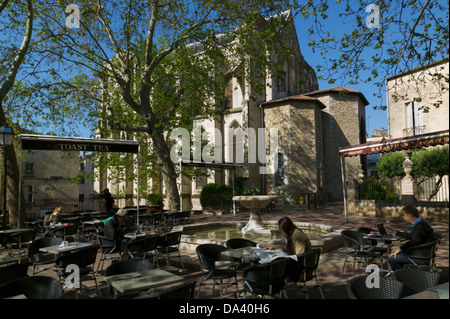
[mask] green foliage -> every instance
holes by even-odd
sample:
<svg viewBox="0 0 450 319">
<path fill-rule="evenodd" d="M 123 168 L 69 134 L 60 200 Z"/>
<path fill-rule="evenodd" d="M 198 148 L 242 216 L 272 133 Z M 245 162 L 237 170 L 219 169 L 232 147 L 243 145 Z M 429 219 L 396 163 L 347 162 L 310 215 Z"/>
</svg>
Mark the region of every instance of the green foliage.
<svg viewBox="0 0 450 319">
<path fill-rule="evenodd" d="M 379 176 L 389 178 L 398 177 L 402 177 L 405 175 L 403 167 L 403 163 L 405 159 L 402 152 L 388 152 L 390 153 L 385 153 L 380 157 L 378 162 L 376 165 Z"/>
<path fill-rule="evenodd" d="M 413 165 L 412 175 L 415 177 L 422 176 L 443 176 L 449 174 L 449 147 L 447 145 L 443 147 L 435 147 L 418 149 L 413 151 L 411 158 Z M 405 159 L 402 151 L 396 152 L 384 153 L 379 159 L 377 166 L 379 176 L 389 178 L 398 177 L 402 177 L 405 175 L 403 167 L 403 163 Z"/>
<path fill-rule="evenodd" d="M 244 186 L 248 178 L 241 177 L 237 177 L 234 182 L 235 184 L 235 194 L 240 195 L 244 194 Z"/>
<path fill-rule="evenodd" d="M 338 1 L 319 0 L 307 2 L 302 14 L 305 19 L 304 24 L 308 29 L 310 44 L 314 51 L 322 56 L 322 64 L 317 66 L 317 73 L 321 79 L 327 80 L 329 84 L 338 81 L 344 86 L 348 84 L 372 83 L 379 89 L 374 95 L 381 101 L 384 94 L 384 79 L 394 74 L 398 73 L 442 59 L 448 59 L 449 37 L 448 18 L 449 6 L 448 1 L 433 0 L 425 1 L 408 1 L 398 0 L 373 2 L 356 0 Z M 442 83 L 449 82 L 448 72 L 443 81 L 438 74 L 417 81 L 433 82 L 436 87 L 441 87 Z M 368 27 L 367 23 L 371 16 L 379 16 L 379 27 Z M 371 12 L 366 11 L 369 4 L 376 4 L 379 10 L 372 8 Z M 441 93 L 441 96 L 448 94 L 448 85 Z M 438 108 L 442 103 L 442 98 L 434 104 Z M 386 105 L 377 105 L 376 108 L 386 109 Z M 417 94 L 423 94 L 418 90 Z"/>
<path fill-rule="evenodd" d="M 226 204 L 230 202 L 229 196 L 232 192 L 231 188 L 224 185 L 213 183 L 209 183 L 203 187 L 200 197 L 200 203 L 203 208 L 220 206 Z"/>
<path fill-rule="evenodd" d="M 443 147 L 439 147 L 425 148 L 418 151 L 413 151 L 411 159 L 414 164 L 412 174 L 415 176 L 426 176 L 430 177 L 435 176 L 443 176 L 449 174 L 449 146 L 447 145 Z"/>
<path fill-rule="evenodd" d="M 149 204 L 159 205 L 163 204 L 163 196 L 161 194 L 151 193 L 146 195 L 146 199 Z"/>
<path fill-rule="evenodd" d="M 371 177 L 367 179 L 361 184 L 359 184 L 359 199 L 368 200 L 399 200 L 398 196 L 396 193 L 394 188 L 385 181 L 381 179 L 377 179 L 376 177 Z"/>
</svg>

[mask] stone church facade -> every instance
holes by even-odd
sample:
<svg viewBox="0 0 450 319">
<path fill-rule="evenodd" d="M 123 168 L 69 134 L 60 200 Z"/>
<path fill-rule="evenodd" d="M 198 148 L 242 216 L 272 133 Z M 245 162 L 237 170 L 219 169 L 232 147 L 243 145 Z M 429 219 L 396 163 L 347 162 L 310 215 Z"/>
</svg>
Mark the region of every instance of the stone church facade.
<svg viewBox="0 0 450 319">
<path fill-rule="evenodd" d="M 334 201 L 343 200 L 342 179 L 338 149 L 342 146 L 364 143 L 366 138 L 365 117 L 365 107 L 369 103 L 361 92 L 340 87 L 319 90 L 317 78 L 315 72 L 302 56 L 293 22 L 286 38 L 291 43 L 292 56 L 284 62 L 284 69 L 273 76 L 265 79 L 266 90 L 262 93 L 255 93 L 245 77 L 243 71 L 237 68 L 230 79 L 225 95 L 228 107 L 219 119 L 211 120 L 201 120 L 202 127 L 209 133 L 217 129 L 223 134 L 210 134 L 213 143 L 218 143 L 217 138 L 223 139 L 220 143 L 225 149 L 232 148 L 235 152 L 244 142 L 245 163 L 236 170 L 236 177 L 244 177 L 246 181 L 244 188 L 254 186 L 260 188 L 262 193 L 277 194 L 279 203 L 294 204 L 306 193 L 327 194 Z M 234 129 L 247 130 L 252 127 L 258 135 L 258 128 L 266 128 L 266 144 L 256 146 L 265 148 L 265 153 L 269 156 L 270 144 L 268 133 L 272 128 L 278 129 L 278 158 L 275 164 L 276 173 L 271 174 L 260 174 L 260 168 L 265 165 L 260 163 L 249 163 L 249 148 L 255 145 L 249 145 L 250 138 L 241 141 L 235 140 L 231 141 L 227 131 Z M 183 208 L 201 209 L 198 199 L 202 188 L 206 183 L 230 183 L 230 172 L 216 173 L 212 170 L 208 178 L 183 182 Z M 350 177 L 354 177 L 361 162 L 359 158 L 346 160 L 346 174 Z M 236 158 L 230 158 L 225 150 L 224 162 L 236 162 Z M 266 166 L 274 164 L 269 161 Z"/>
<path fill-rule="evenodd" d="M 307 193 L 315 194 L 322 193 L 330 194 L 333 201 L 338 201 L 343 199 L 341 168 L 338 149 L 342 146 L 364 143 L 366 138 L 365 117 L 365 106 L 369 103 L 361 92 L 340 87 L 325 89 L 319 89 L 318 81 L 314 70 L 305 60 L 301 52 L 293 19 L 281 40 L 290 45 L 291 54 L 284 62 L 283 69 L 261 80 L 266 88 L 262 91 L 254 88 L 248 78 L 243 64 L 235 67 L 229 79 L 224 94 L 224 110 L 220 116 L 210 119 L 199 117 L 196 120 L 209 135 L 209 143 L 222 145 L 223 150 L 234 149 L 232 159 L 227 151 L 222 152 L 222 163 L 236 163 L 236 150 L 244 148 L 244 163 L 236 169 L 234 177 L 242 177 L 245 181 L 244 189 L 254 186 L 260 188 L 262 193 L 278 195 L 278 203 L 295 204 L 301 196 Z M 231 184 L 231 171 L 205 169 L 209 176 L 193 180 L 183 177 L 182 186 L 182 209 L 202 210 L 199 199 L 202 187 L 208 183 Z M 266 141 L 259 144 L 247 137 L 242 140 L 228 135 L 229 130 L 236 129 L 246 132 L 252 128 L 258 136 L 259 128 L 264 128 L 266 132 Z M 272 128 L 277 130 L 278 147 L 276 164 L 269 159 L 270 141 L 268 134 Z M 126 190 L 128 200 L 116 200 L 117 207 L 129 206 L 137 196 L 129 194 L 137 187 L 131 183 L 116 188 Z M 349 180 L 357 175 L 357 170 L 363 159 L 353 158 L 346 160 L 346 173 Z M 249 150 L 253 148 L 258 152 L 266 152 L 269 162 L 261 163 L 258 156 L 256 162 L 249 162 Z M 104 178 L 95 184 L 98 191 L 108 186 L 114 197 L 116 189 Z M 271 166 L 275 168 L 271 174 L 261 174 L 261 167 Z M 163 186 L 158 186 L 163 195 Z M 141 199 L 140 204 L 145 204 L 145 200 Z"/>
</svg>

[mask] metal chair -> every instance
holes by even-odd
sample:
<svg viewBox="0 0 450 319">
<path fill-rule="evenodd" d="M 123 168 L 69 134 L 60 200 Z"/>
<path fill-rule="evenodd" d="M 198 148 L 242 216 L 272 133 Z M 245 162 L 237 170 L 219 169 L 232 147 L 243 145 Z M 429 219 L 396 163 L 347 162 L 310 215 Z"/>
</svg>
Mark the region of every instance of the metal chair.
<svg viewBox="0 0 450 319">
<path fill-rule="evenodd" d="M 181 264 L 181 268 L 184 270 L 184 265 L 180 254 L 179 245 L 181 240 L 182 232 L 173 232 L 157 237 L 157 241 L 158 253 L 165 255 L 166 259 L 166 268 L 170 267 L 170 254 L 177 253 Z"/>
<path fill-rule="evenodd" d="M 57 228 L 53 230 L 53 236 L 63 238 L 63 240 L 67 240 L 68 237 L 70 237 L 74 240 L 77 240 L 78 236 L 78 225 L 76 224 L 71 224 L 73 225 L 62 226 Z"/>
<path fill-rule="evenodd" d="M 117 247 L 116 241 L 112 239 L 104 236 L 98 235 L 97 236 L 101 254 L 99 263 L 98 263 L 96 272 L 97 274 L 100 269 L 103 270 L 104 262 L 107 260 L 119 260 L 121 251 L 120 247 Z M 116 255 L 117 256 L 112 256 L 112 255 Z"/>
<path fill-rule="evenodd" d="M 9 248 L 9 255 L 12 256 L 15 248 L 17 249 L 17 252 L 20 260 L 22 253 L 22 249 L 27 248 L 27 247 L 36 237 L 36 231 L 30 229 L 26 231 L 22 231 L 15 233 L 10 234 L 7 239 Z"/>
<path fill-rule="evenodd" d="M 31 276 L 29 277 L 25 277 L 12 280 L 0 286 L 0 298 L 6 298 L 23 294 L 28 299 L 64 299 L 64 291 L 57 279 L 47 276 Z"/>
<path fill-rule="evenodd" d="M 244 291 L 251 293 L 253 298 L 258 295 L 271 296 L 279 293 L 281 299 L 281 293 L 284 292 L 285 298 L 287 298 L 286 289 L 287 267 L 289 260 L 288 258 L 280 258 L 268 263 L 255 265 L 245 268 L 243 272 L 244 287 Z"/>
<path fill-rule="evenodd" d="M 223 297 L 222 290 L 223 279 L 229 279 L 233 277 L 235 278 L 236 291 L 238 291 L 238 283 L 237 279 L 236 270 L 232 268 L 218 268 L 215 262 L 222 261 L 228 261 L 232 262 L 235 259 L 223 258 L 220 254 L 227 249 L 226 247 L 214 244 L 202 244 L 196 247 L 196 251 L 198 258 L 200 262 L 201 272 L 201 279 L 198 290 L 197 295 L 197 299 L 200 294 L 201 286 L 206 284 L 203 283 L 204 280 L 212 280 L 213 290 L 214 295 L 216 282 L 219 281 L 219 288 L 220 296 Z"/>
<path fill-rule="evenodd" d="M 158 237 L 149 235 L 144 236 L 140 237 L 130 240 L 127 244 L 127 251 L 131 259 L 146 259 L 150 257 L 152 258 L 152 262 L 154 263 L 154 259 L 155 253 L 157 246 L 157 241 Z"/>
<path fill-rule="evenodd" d="M 288 279 L 293 282 L 302 284 L 300 288 L 303 293 L 305 293 L 307 298 L 309 299 L 309 295 L 308 291 L 307 282 L 315 279 L 316 285 L 315 283 L 314 287 L 319 289 L 322 299 L 325 299 L 324 295 L 317 277 L 317 269 L 319 264 L 320 258 L 320 249 L 314 249 L 310 251 L 302 254 L 297 255 L 297 261 L 291 260 L 288 265 Z"/>
<path fill-rule="evenodd" d="M 63 240 L 57 237 L 46 237 L 37 239 L 32 242 L 28 245 L 27 256 L 32 264 L 33 266 L 32 275 L 34 276 L 36 272 L 36 267 L 46 265 L 52 265 L 47 268 L 41 268 L 41 272 L 42 271 L 48 270 L 56 266 L 55 265 L 56 259 L 56 255 L 47 253 L 40 252 L 40 248 L 58 245 L 60 245 Z"/>
<path fill-rule="evenodd" d="M 379 287 L 369 288 L 366 282 L 368 276 L 360 276 L 352 279 L 348 282 L 346 288 L 349 299 L 400 299 L 407 296 L 414 294 L 414 291 L 399 281 L 384 277 L 379 276 Z"/>
<path fill-rule="evenodd" d="M 78 287 L 81 291 L 82 285 L 82 277 L 91 274 L 96 286 L 98 295 L 101 299 L 101 294 L 96 278 L 94 267 L 98 250 L 98 246 L 94 245 L 74 252 L 62 255 L 57 257 L 56 262 L 56 266 L 58 270 L 59 278 L 68 278 L 73 272 L 70 265 L 76 265 L 79 272 L 79 282 L 73 283 L 73 287 L 76 288 L 76 297 L 78 300 Z"/>
<path fill-rule="evenodd" d="M 406 249 L 405 253 L 408 258 L 412 263 L 405 266 L 407 267 L 428 268 L 432 272 L 436 271 L 436 267 L 435 260 L 437 247 L 440 242 L 440 238 L 435 240 L 424 244 L 422 244 Z M 420 264 L 416 261 L 419 260 L 426 262 L 426 264 Z"/>
<path fill-rule="evenodd" d="M 341 233 L 344 243 L 345 249 L 346 247 L 345 259 L 341 273 L 341 277 L 342 277 L 347 263 L 349 258 L 353 259 L 353 272 L 355 269 L 355 264 L 358 260 L 358 266 L 363 263 L 367 266 L 369 258 L 375 258 L 376 254 L 368 250 L 364 250 L 363 246 L 365 244 L 362 233 L 357 231 L 347 230 L 343 230 Z"/>
<path fill-rule="evenodd" d="M 416 292 L 420 292 L 425 290 L 431 287 L 436 286 L 445 282 L 448 282 L 448 278 L 445 277 L 438 273 L 434 273 L 426 271 L 416 268 L 405 268 L 394 271 L 393 276 L 394 279 L 404 284 Z"/>
</svg>

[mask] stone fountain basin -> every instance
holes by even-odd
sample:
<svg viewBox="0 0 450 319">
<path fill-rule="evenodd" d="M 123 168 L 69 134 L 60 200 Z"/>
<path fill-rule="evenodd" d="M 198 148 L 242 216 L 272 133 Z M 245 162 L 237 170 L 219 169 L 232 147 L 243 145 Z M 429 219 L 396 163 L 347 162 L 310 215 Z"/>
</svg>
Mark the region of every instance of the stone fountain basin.
<svg viewBox="0 0 450 319">
<path fill-rule="evenodd" d="M 273 200 L 277 198 L 277 196 L 273 195 L 255 195 L 251 196 L 235 196 L 231 199 L 238 201 L 245 207 L 251 209 L 261 209 L 267 207 Z"/>
</svg>

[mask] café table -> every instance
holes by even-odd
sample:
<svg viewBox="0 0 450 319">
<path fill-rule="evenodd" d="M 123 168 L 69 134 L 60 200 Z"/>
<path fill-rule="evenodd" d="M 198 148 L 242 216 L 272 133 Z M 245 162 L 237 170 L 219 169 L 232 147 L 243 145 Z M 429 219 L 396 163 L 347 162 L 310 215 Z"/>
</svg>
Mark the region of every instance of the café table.
<svg viewBox="0 0 450 319">
<path fill-rule="evenodd" d="M 125 294 L 142 291 L 182 281 L 184 280 L 184 278 L 161 269 L 151 269 L 142 271 L 104 277 L 105 281 L 120 293 Z"/>
<path fill-rule="evenodd" d="M 404 298 L 405 299 L 449 299 L 449 282 L 447 282 L 442 284 L 432 287 L 420 292 Z"/>
<path fill-rule="evenodd" d="M 221 255 L 222 256 L 229 258 L 233 258 L 241 260 L 243 262 L 247 261 L 253 263 L 258 262 L 259 258 L 259 257 L 255 251 L 252 247 L 240 247 L 242 248 L 229 249 L 222 252 Z"/>
<path fill-rule="evenodd" d="M 47 253 L 55 254 L 56 255 L 68 252 L 77 251 L 75 250 L 80 250 L 87 247 L 93 246 L 94 245 L 90 243 L 76 242 L 70 242 L 65 246 L 61 245 L 57 245 L 45 247 L 40 248 L 39 251 Z"/>
</svg>

